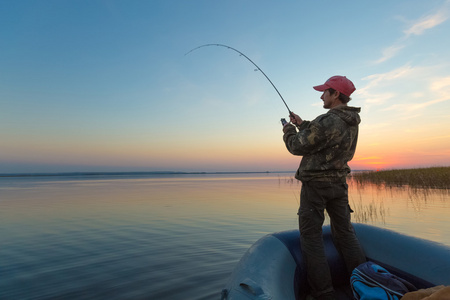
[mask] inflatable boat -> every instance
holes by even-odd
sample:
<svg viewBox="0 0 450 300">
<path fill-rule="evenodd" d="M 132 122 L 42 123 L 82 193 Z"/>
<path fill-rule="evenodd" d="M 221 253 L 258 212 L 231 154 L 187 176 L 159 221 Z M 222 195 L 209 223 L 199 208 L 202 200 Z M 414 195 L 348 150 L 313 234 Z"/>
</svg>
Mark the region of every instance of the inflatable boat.
<svg viewBox="0 0 450 300">
<path fill-rule="evenodd" d="M 285 300 L 306 299 L 310 293 L 307 282 L 304 264 L 300 249 L 299 230 L 292 230 L 270 234 L 263 237 L 250 247 L 238 263 L 221 293 L 221 300 L 243 299 L 262 299 Z M 363 224 L 353 224 L 355 231 L 368 260 L 375 262 L 394 274 L 410 282 L 418 288 L 427 288 L 439 285 L 450 285 L 450 247 L 430 241 L 413 237 L 377 227 Z M 325 249 L 332 277 L 337 299 L 353 299 L 350 283 L 350 275 L 346 270 L 344 263 L 333 243 L 329 226 L 323 226 L 323 234 Z"/>
</svg>

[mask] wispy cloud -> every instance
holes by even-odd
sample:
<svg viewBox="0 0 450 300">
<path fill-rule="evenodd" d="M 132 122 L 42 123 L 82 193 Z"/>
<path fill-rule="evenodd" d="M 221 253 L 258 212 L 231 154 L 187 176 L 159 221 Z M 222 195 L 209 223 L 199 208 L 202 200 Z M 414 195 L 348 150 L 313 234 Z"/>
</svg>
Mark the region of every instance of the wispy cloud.
<svg viewBox="0 0 450 300">
<path fill-rule="evenodd" d="M 446 21 L 449 17 L 449 13 L 447 7 L 449 2 L 445 2 L 447 4 L 436 13 L 431 15 L 425 16 L 414 22 L 409 28 L 404 31 L 406 38 L 412 35 L 421 35 L 427 30 L 435 27 Z"/>
<path fill-rule="evenodd" d="M 364 88 L 358 90 L 363 93 L 372 88 L 388 81 L 400 79 L 407 77 L 415 73 L 417 73 L 417 69 L 408 64 L 390 71 L 389 72 L 370 75 L 362 79 L 369 82 Z"/>
<path fill-rule="evenodd" d="M 450 96 L 445 96 L 447 97 L 443 97 L 439 98 L 429 101 L 421 103 L 414 104 L 408 107 L 407 110 L 410 111 L 420 110 L 432 105 L 435 104 L 450 100 Z"/>
<path fill-rule="evenodd" d="M 437 92 L 443 95 L 449 95 L 450 98 L 450 75 L 449 77 L 439 78 L 433 81 L 430 87 L 431 90 L 435 92 Z"/>
<path fill-rule="evenodd" d="M 396 44 L 398 45 L 393 45 L 382 50 L 382 57 L 375 61 L 375 64 L 378 64 L 388 60 L 393 57 L 405 47 L 405 45 L 404 45 Z"/>
<path fill-rule="evenodd" d="M 425 141 L 438 140 L 442 140 L 446 141 L 450 140 L 450 135 L 440 135 L 442 136 L 438 136 L 426 137 L 419 140 L 421 141 Z M 450 152 L 450 151 L 446 151 L 449 152 Z"/>
<path fill-rule="evenodd" d="M 357 90 L 355 94 L 357 94 L 367 99 L 373 98 L 373 91 L 376 87 L 379 91 L 379 85 L 385 85 L 391 83 L 396 80 L 400 80 L 411 76 L 420 71 L 416 68 L 414 68 L 408 64 L 390 71 L 389 72 L 370 75 L 363 78 L 362 80 L 368 83 L 362 88 Z M 388 96 L 390 97 L 394 96 L 392 94 L 384 92 L 382 98 L 386 100 Z"/>
<path fill-rule="evenodd" d="M 404 35 L 396 42 L 394 44 L 387 47 L 382 50 L 382 54 L 380 58 L 373 63 L 377 64 L 384 62 L 396 56 L 402 49 L 406 47 L 406 41 L 412 36 L 422 35 L 426 31 L 431 29 L 445 22 L 450 18 L 450 0 L 448 0 L 434 13 L 426 15 L 416 20 L 409 22 L 407 28 L 403 31 Z"/>
<path fill-rule="evenodd" d="M 429 86 L 429 92 L 433 97 L 431 100 L 423 102 L 410 105 L 407 110 L 410 111 L 414 111 L 421 110 L 429 106 L 450 100 L 450 77 L 445 77 L 441 78 L 437 78 L 432 81 Z"/>
<path fill-rule="evenodd" d="M 405 65 L 385 73 L 375 74 L 366 77 L 361 80 L 368 82 L 363 88 L 357 90 L 355 93 L 359 97 L 365 99 L 366 107 L 370 108 L 370 106 L 375 105 L 381 105 L 387 102 L 391 99 L 397 97 L 397 93 L 395 92 L 389 91 L 390 87 L 399 81 L 403 81 L 410 78 L 415 76 L 413 75 L 421 72 L 418 68 L 414 68 L 409 65 Z"/>
<path fill-rule="evenodd" d="M 365 111 L 370 111 L 375 107 L 379 107 L 380 112 L 388 112 L 392 113 L 399 119 L 405 120 L 422 116 L 425 112 L 425 108 L 444 102 L 450 101 L 450 76 L 447 74 L 439 76 L 440 70 L 447 70 L 447 65 L 423 66 L 418 66 L 414 67 L 408 64 L 385 73 L 373 74 L 362 79 L 368 83 L 354 93 L 361 99 L 364 99 L 365 106 Z"/>
</svg>

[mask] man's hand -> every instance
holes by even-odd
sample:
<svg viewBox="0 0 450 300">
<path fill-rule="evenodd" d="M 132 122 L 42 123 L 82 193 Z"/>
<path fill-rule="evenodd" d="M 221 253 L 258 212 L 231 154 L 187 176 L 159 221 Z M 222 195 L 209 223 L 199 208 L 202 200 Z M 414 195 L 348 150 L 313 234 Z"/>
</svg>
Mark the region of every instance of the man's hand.
<svg viewBox="0 0 450 300">
<path fill-rule="evenodd" d="M 292 112 L 291 111 L 289 118 L 290 116 L 290 122 L 295 125 L 298 126 L 304 121 L 296 114 Z"/>
</svg>

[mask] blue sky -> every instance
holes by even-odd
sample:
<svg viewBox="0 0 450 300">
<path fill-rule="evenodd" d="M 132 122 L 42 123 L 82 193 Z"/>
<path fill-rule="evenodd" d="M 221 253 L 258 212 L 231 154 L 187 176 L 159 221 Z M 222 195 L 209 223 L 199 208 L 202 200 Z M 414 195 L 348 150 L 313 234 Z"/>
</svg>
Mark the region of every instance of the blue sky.
<svg viewBox="0 0 450 300">
<path fill-rule="evenodd" d="M 0 1 L 0 140 L 0 172 L 140 171 L 171 170 L 193 171 L 294 170 L 300 158 L 291 156 L 283 146 L 280 118 L 287 117 L 286 108 L 268 81 L 250 63 L 233 51 L 219 47 L 205 47 L 185 55 L 190 50 L 202 44 L 215 43 L 226 44 L 245 53 L 269 76 L 293 111 L 309 121 L 324 112 L 319 93 L 311 88 L 334 75 L 344 75 L 352 80 L 357 88 L 350 105 L 362 107 L 361 134 L 353 168 L 382 168 L 450 165 L 450 122 L 448 117 L 450 94 L 450 1 L 439 1 L 185 1 Z"/>
</svg>

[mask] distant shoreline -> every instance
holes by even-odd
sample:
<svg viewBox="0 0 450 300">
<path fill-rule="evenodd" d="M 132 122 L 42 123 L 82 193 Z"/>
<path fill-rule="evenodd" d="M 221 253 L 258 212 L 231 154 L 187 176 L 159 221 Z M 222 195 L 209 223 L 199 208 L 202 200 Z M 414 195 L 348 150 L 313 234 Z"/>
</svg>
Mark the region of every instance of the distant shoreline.
<svg viewBox="0 0 450 300">
<path fill-rule="evenodd" d="M 295 173 L 295 171 L 241 171 L 219 172 L 193 172 L 171 171 L 152 171 L 148 172 L 142 171 L 144 172 L 65 172 L 57 173 L 59 172 L 51 173 L 6 173 L 0 174 L 0 178 L 3 177 L 67 177 L 80 176 L 78 177 L 87 176 L 140 176 L 163 175 L 211 175 L 252 174 L 263 174 L 286 173 Z"/>
</svg>

